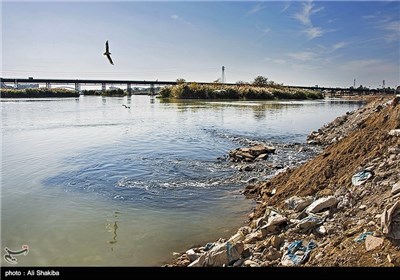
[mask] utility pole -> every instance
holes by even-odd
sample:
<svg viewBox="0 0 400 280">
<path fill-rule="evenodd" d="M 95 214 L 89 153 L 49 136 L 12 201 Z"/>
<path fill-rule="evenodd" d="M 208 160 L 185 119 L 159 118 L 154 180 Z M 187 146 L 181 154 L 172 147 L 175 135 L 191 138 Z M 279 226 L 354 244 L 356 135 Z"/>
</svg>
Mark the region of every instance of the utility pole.
<svg viewBox="0 0 400 280">
<path fill-rule="evenodd" d="M 225 66 L 222 66 L 222 70 L 221 83 L 225 83 Z"/>
<path fill-rule="evenodd" d="M 353 88 L 357 87 L 356 86 L 356 79 L 354 78 Z"/>
</svg>

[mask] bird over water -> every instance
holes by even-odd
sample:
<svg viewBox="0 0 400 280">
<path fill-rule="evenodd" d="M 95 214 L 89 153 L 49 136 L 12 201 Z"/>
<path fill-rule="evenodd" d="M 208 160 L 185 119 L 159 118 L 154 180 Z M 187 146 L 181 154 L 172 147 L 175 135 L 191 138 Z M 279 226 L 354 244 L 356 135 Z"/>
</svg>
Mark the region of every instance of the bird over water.
<svg viewBox="0 0 400 280">
<path fill-rule="evenodd" d="M 112 60 L 110 55 L 112 54 L 109 52 L 109 48 L 108 39 L 105 44 L 106 50 L 104 54 L 102 55 L 105 55 L 108 59 L 111 64 L 114 65 L 113 61 Z"/>
</svg>

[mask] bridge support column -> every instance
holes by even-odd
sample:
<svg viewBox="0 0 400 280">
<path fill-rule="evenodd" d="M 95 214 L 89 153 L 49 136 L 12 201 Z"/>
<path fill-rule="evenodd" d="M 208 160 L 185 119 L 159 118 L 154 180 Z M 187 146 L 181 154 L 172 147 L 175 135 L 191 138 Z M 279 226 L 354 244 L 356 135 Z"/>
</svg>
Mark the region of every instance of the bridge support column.
<svg viewBox="0 0 400 280">
<path fill-rule="evenodd" d="M 77 92 L 81 92 L 81 87 L 80 83 L 75 83 L 75 91 Z"/>
<path fill-rule="evenodd" d="M 155 95 L 155 91 L 154 84 L 150 84 L 150 94 L 151 96 Z"/>
<path fill-rule="evenodd" d="M 51 88 L 51 83 L 50 82 L 46 82 L 46 88 L 49 89 Z"/>
<path fill-rule="evenodd" d="M 106 90 L 106 83 L 102 83 L 102 92 L 105 92 Z"/>
<path fill-rule="evenodd" d="M 128 83 L 127 86 L 127 91 L 130 95 L 132 92 L 132 88 L 130 83 Z"/>
</svg>

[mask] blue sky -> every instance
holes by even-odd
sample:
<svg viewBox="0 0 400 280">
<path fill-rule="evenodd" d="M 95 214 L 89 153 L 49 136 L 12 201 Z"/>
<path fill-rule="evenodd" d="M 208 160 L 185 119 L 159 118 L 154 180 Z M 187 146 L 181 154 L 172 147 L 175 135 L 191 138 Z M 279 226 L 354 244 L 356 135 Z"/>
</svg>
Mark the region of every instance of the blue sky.
<svg viewBox="0 0 400 280">
<path fill-rule="evenodd" d="M 189 81 L 213 81 L 221 76 L 221 67 L 226 66 L 226 82 L 251 81 L 258 75 L 263 75 L 276 82 L 293 85 L 351 86 L 355 77 L 356 84 L 375 88 L 381 86 L 383 79 L 391 88 L 400 84 L 400 1 L 355 2 L 341 1 L 325 2 L 276 1 L 256 2 L 252 1 L 216 2 L 169 1 L 155 2 L 104 2 L 82 1 L 64 2 L 2 1 L 2 77 L 80 78 L 157 80 L 172 80 L 183 78 Z M 109 40 L 114 66 L 109 64 L 103 54 L 105 40 Z"/>
</svg>

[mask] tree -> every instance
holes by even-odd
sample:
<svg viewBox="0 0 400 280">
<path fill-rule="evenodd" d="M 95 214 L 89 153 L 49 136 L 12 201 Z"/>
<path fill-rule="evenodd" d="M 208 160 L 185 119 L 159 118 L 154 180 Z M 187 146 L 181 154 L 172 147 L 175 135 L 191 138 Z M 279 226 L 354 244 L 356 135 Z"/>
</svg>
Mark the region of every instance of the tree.
<svg viewBox="0 0 400 280">
<path fill-rule="evenodd" d="M 254 79 L 253 84 L 255 86 L 263 87 L 268 85 L 268 78 L 263 76 L 258 76 Z"/>
<path fill-rule="evenodd" d="M 186 80 L 182 78 L 178 78 L 177 80 L 176 78 L 176 83 L 178 84 L 182 84 L 186 83 Z"/>
</svg>

